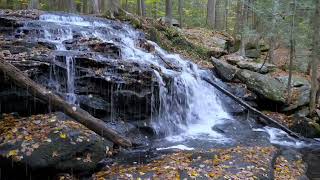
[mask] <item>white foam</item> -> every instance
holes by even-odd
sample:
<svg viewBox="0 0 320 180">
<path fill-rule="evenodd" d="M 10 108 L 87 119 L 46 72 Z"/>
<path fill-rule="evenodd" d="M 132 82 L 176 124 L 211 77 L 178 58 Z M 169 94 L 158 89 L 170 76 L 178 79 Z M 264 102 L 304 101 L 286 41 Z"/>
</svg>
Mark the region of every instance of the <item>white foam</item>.
<svg viewBox="0 0 320 180">
<path fill-rule="evenodd" d="M 157 148 L 158 151 L 163 150 L 173 149 L 177 149 L 189 151 L 194 150 L 194 148 L 191 148 L 184 145 L 174 145 L 176 146 L 172 146 L 164 148 Z"/>
<path fill-rule="evenodd" d="M 285 132 L 279 129 L 267 126 L 267 127 L 257 129 L 253 129 L 253 131 L 262 132 L 266 132 L 269 136 L 270 143 L 279 145 L 284 146 L 299 148 L 305 147 L 308 146 L 305 142 L 301 141 L 298 140 L 290 136 Z"/>
</svg>

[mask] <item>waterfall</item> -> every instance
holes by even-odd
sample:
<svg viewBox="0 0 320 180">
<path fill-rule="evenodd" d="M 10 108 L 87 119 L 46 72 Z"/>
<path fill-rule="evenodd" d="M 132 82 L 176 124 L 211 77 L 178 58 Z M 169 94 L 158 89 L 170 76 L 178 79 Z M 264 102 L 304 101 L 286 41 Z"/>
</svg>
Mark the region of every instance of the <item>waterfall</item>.
<svg viewBox="0 0 320 180">
<path fill-rule="evenodd" d="M 224 123 L 226 119 L 230 119 L 229 115 L 222 109 L 221 101 L 217 95 L 215 89 L 200 78 L 204 74 L 209 74 L 208 70 L 202 70 L 195 64 L 175 54 L 171 54 L 160 48 L 156 43 L 149 41 L 146 42 L 155 47 L 155 52 L 147 52 L 136 46 L 140 39 L 144 39 L 144 35 L 127 24 L 117 24 L 114 21 L 96 18 L 73 15 L 53 14 L 45 14 L 41 16 L 37 25 L 43 29 L 45 35 L 37 37 L 41 40 L 55 44 L 57 51 L 64 51 L 68 54 L 68 51 L 63 43 L 65 41 L 73 38 L 73 32 L 77 32 L 86 38 L 94 38 L 99 39 L 104 42 L 112 42 L 117 46 L 121 47 L 121 61 L 129 61 L 137 63 L 142 66 L 149 66 L 157 67 L 153 74 L 153 79 L 158 83 L 158 88 L 152 87 L 153 91 L 158 90 L 157 94 L 159 101 L 155 101 L 155 94 L 152 95 L 152 114 L 150 122 L 152 126 L 158 134 L 162 134 L 166 136 L 174 136 L 179 134 L 183 134 L 188 136 L 203 135 L 219 139 L 223 136 L 213 131 L 212 126 L 219 124 Z M 75 63 L 72 55 L 66 55 L 65 60 L 67 79 L 66 99 L 71 103 L 76 103 L 75 86 Z M 173 65 L 174 69 L 167 66 L 166 61 Z M 30 22 L 34 24 L 38 22 Z"/>
</svg>

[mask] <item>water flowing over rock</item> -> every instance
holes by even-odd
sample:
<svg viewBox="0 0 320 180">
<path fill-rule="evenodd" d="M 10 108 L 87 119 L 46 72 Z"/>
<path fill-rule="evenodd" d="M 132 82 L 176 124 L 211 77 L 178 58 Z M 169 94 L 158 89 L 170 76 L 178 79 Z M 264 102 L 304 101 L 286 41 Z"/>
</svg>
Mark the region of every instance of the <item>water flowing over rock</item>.
<svg viewBox="0 0 320 180">
<path fill-rule="evenodd" d="M 46 66 L 37 69 L 38 73 L 33 78 L 38 82 L 53 90 L 64 97 L 71 104 L 79 105 L 98 116 L 108 116 L 112 120 L 137 121 L 141 120 L 146 121 L 146 126 L 152 127 L 158 134 L 171 135 L 186 131 L 194 125 L 206 124 L 211 132 L 210 127 L 223 118 L 228 118 L 228 114 L 223 109 L 213 87 L 201 80 L 201 76 L 205 74 L 210 76 L 210 71 L 200 69 L 194 64 L 183 59 L 177 55 L 169 54 L 160 48 L 157 44 L 146 40 L 141 32 L 135 30 L 129 25 L 113 21 L 92 17 L 57 14 L 44 14 L 39 16 L 39 20 L 24 22 L 22 26 L 13 32 L 19 38 L 24 42 L 32 44 L 31 48 L 42 46 L 47 52 L 26 55 L 25 60 L 29 62 L 32 58 L 37 62 L 46 62 Z M 45 59 L 41 59 L 45 54 L 50 55 Z"/>
<path fill-rule="evenodd" d="M 289 146 L 297 146 L 304 144 L 278 129 L 263 126 L 249 116 L 244 108 L 216 91 L 203 77 L 224 87 L 227 87 L 207 69 L 202 69 L 178 55 L 169 53 L 160 48 L 156 43 L 146 40 L 145 35 L 128 24 L 101 18 L 59 13 L 41 13 L 31 20 L 19 20 L 19 24 L 6 31 L 0 31 L 1 59 L 12 63 L 32 79 L 68 101 L 75 109 L 79 106 L 105 122 L 107 127 L 111 127 L 130 139 L 137 149 L 126 150 L 120 149 L 116 161 L 124 160 L 128 163 L 139 158 L 139 162 L 172 148 L 184 148 L 184 150 L 194 150 L 233 146 L 238 148 L 224 149 L 218 152 L 208 152 L 208 170 L 212 167 L 227 168 L 218 157 L 212 162 L 212 155 L 225 156 L 220 153 L 239 151 L 254 153 L 265 162 L 270 162 L 275 148 L 271 143 L 278 144 L 285 143 Z M 9 147 L 5 152 L 0 149 L 0 153 L 7 162 L 16 157 L 34 169 L 52 168 L 60 172 L 70 168 L 81 171 L 88 171 L 97 167 L 98 161 L 113 153 L 108 150 L 114 145 L 69 119 L 64 121 L 62 113 L 51 113 L 51 106 L 35 98 L 25 89 L 18 88 L 8 82 L 5 75 L 0 74 L 1 85 L 0 93 L 6 96 L 0 96 L 1 112 L 22 112 L 29 117 L 19 119 L 19 123 L 4 127 L 11 129 L 22 125 L 28 127 L 28 132 L 45 143 L 40 144 L 27 137 L 17 135 L 23 143 L 29 141 L 33 143 L 25 145 L 14 142 L 15 148 Z M 266 171 L 261 169 L 265 164 L 247 168 L 246 159 L 235 161 L 228 155 L 224 163 L 237 163 L 238 170 L 246 174 L 248 170 L 257 169 L 256 175 L 265 176 Z M 249 101 L 257 98 L 240 86 L 232 92 Z M 245 70 L 231 69 L 230 77 L 226 72 L 226 79 L 241 79 L 238 73 Z M 224 72 L 224 64 L 220 65 L 217 59 L 217 68 Z M 259 72 L 252 79 L 262 81 Z M 110 165 L 111 159 L 107 157 L 103 163 Z M 9 13 L 3 19 L 12 22 Z M 47 136 L 40 136 L 38 132 L 48 132 Z M 14 131 L 0 131 L 10 135 Z M 27 145 L 27 152 L 19 151 Z M 16 101 L 17 95 L 25 100 Z M 2 139 L 0 141 L 12 140 L 11 137 Z M 31 117 L 34 114 L 46 114 Z M 57 152 L 61 146 L 63 152 Z M 46 127 L 52 123 L 53 128 Z M 267 172 L 274 171 L 272 167 Z M 9 98 L 16 98 L 13 102 Z M 7 120 L 5 115 L 1 119 Z M 230 117 L 235 114 L 236 118 Z M 239 156 L 244 157 L 241 152 Z"/>
</svg>

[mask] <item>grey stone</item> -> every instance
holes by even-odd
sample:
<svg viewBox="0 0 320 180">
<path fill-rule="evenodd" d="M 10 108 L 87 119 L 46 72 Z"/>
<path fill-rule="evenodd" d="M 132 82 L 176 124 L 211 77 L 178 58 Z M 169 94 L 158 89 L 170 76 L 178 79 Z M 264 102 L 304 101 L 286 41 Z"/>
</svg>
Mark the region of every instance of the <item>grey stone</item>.
<svg viewBox="0 0 320 180">
<path fill-rule="evenodd" d="M 238 70 L 239 69 L 234 66 L 233 66 L 222 60 L 216 59 L 217 58 L 212 58 L 212 62 L 215 68 L 214 68 L 215 70 L 221 78 L 227 81 L 232 81 L 234 79 L 235 75 Z"/>
</svg>

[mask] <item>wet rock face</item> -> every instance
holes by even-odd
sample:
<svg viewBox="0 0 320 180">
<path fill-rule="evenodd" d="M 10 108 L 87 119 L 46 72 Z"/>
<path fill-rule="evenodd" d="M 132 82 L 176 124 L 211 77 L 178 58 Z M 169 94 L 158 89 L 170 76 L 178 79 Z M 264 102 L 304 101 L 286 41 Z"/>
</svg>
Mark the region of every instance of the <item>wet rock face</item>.
<svg viewBox="0 0 320 180">
<path fill-rule="evenodd" d="M 151 113 L 151 89 L 157 89 L 157 84 L 153 82 L 153 69 L 133 62 L 127 61 L 121 57 L 121 48 L 115 43 L 119 40 L 115 39 L 105 42 L 99 39 L 85 37 L 80 30 L 73 32 L 73 38 L 61 42 L 69 52 L 58 51 L 55 43 L 63 33 L 67 33 L 67 30 L 62 31 L 48 25 L 48 31 L 56 33 L 56 36 L 51 43 L 43 40 L 44 32 L 37 23 L 25 25 L 32 19 L 38 19 L 41 12 L 37 13 L 32 11 L 16 13 L 9 11 L 8 12 L 0 11 L 1 22 L 0 27 L 4 28 L 9 27 L 12 29 L 0 33 L 0 57 L 10 62 L 24 72 L 35 81 L 52 90 L 64 97 L 68 88 L 68 74 L 66 59 L 68 56 L 72 56 L 72 63 L 74 63 L 74 92 L 77 98 L 77 103 L 83 108 L 98 117 L 110 116 L 113 111 L 113 118 L 125 120 L 145 120 L 149 118 Z M 8 95 L 0 99 L 1 112 L 11 112 L 13 111 L 22 112 L 21 109 L 13 107 L 23 107 L 25 106 L 15 104 L 14 101 L 8 101 L 12 96 Z M 148 52 L 154 51 L 154 47 L 145 40 L 141 39 L 136 45 Z M 20 95 L 30 98 L 23 103 L 30 104 L 33 96 L 23 95 L 25 90 L 21 90 Z M 11 88 L 5 89 L 1 86 L 0 91 L 4 93 L 14 90 Z M 29 111 L 29 114 L 45 113 L 47 111 Z M 122 27 L 115 24 L 112 27 L 116 29 L 121 29 Z M 19 26 L 12 26 L 14 22 L 19 23 Z M 28 115 L 28 113 L 23 113 L 23 115 Z"/>
<path fill-rule="evenodd" d="M 112 153 L 113 143 L 102 138 L 92 131 L 77 123 L 62 113 L 55 113 L 53 114 L 39 115 L 26 118 L 19 118 L 12 115 L 4 115 L 0 122 L 0 142 L 1 146 L 0 155 L 2 159 L 0 164 L 2 168 L 7 163 L 13 163 L 11 167 L 16 168 L 15 166 L 19 167 L 21 164 L 26 166 L 28 173 L 32 172 L 45 173 L 49 168 L 51 172 L 57 172 L 73 170 L 74 171 L 91 171 L 97 166 L 98 162 Z"/>
</svg>

